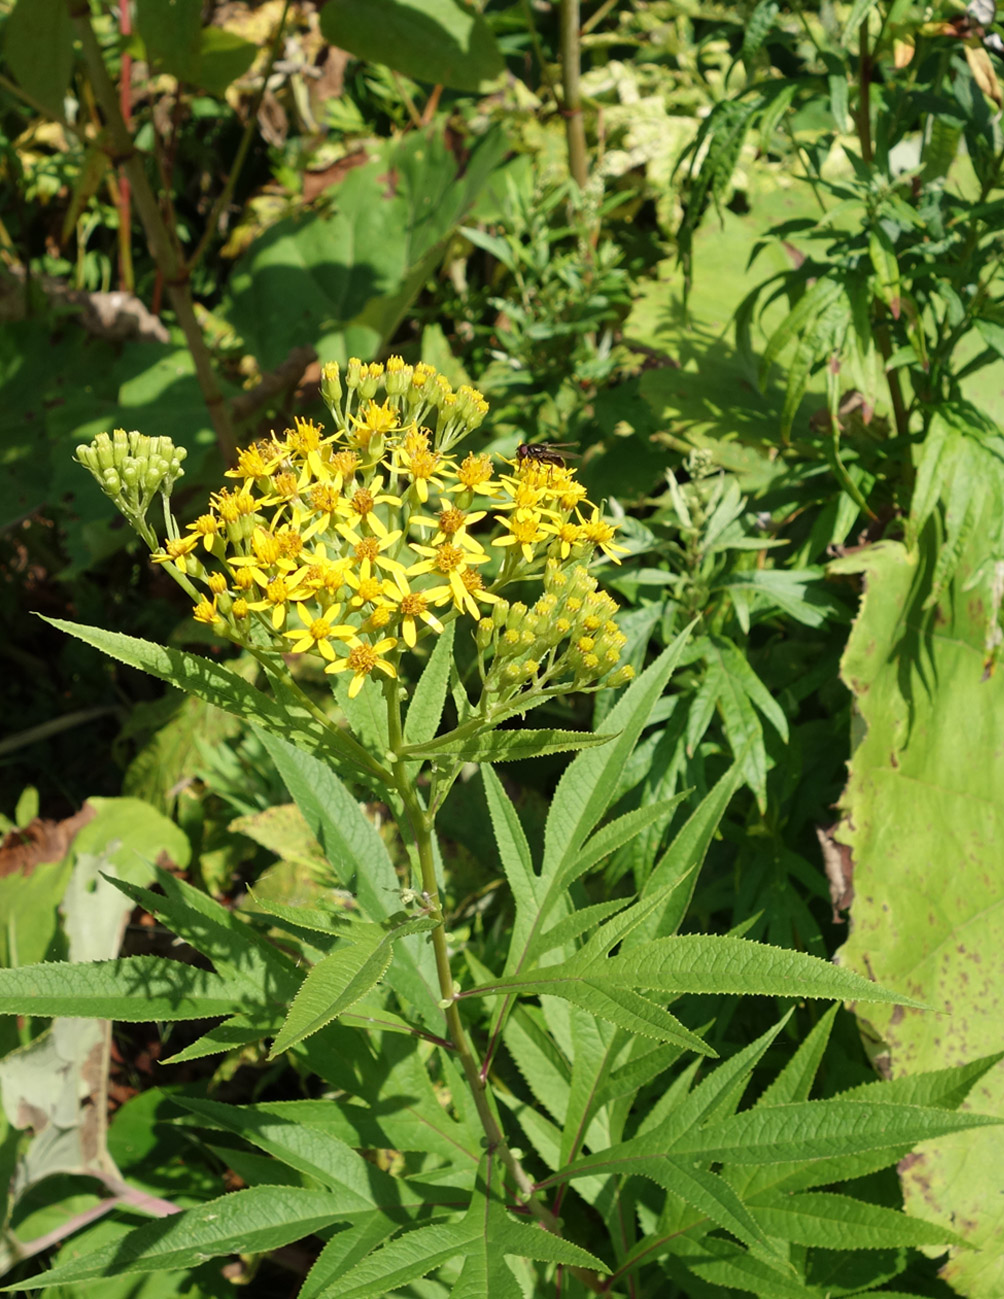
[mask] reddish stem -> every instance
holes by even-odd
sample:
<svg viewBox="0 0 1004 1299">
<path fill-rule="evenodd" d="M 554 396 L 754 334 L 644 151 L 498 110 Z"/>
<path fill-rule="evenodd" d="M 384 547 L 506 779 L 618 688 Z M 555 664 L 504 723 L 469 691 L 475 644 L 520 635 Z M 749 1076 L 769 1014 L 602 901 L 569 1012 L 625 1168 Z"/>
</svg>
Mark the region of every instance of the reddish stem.
<svg viewBox="0 0 1004 1299">
<path fill-rule="evenodd" d="M 118 211 L 119 215 L 118 250 L 119 287 L 124 291 L 132 293 L 134 282 L 131 249 L 131 185 L 125 170 L 120 166 L 118 173 Z M 132 57 L 128 47 L 128 38 L 132 35 L 131 0 L 119 0 L 119 27 L 123 43 L 120 77 L 119 96 L 121 114 L 127 128 L 132 129 Z"/>
</svg>

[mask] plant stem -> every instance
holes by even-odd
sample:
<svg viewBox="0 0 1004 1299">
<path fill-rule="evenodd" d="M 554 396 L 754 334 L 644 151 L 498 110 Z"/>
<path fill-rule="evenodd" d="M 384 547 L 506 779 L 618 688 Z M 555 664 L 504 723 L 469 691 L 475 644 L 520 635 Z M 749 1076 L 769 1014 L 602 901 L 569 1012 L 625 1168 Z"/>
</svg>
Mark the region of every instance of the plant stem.
<svg viewBox="0 0 1004 1299">
<path fill-rule="evenodd" d="M 77 0 L 69 0 L 71 17 L 82 48 L 94 94 L 103 116 L 110 143 L 112 160 L 121 166 L 130 182 L 138 213 L 154 260 L 163 274 L 169 297 L 193 360 L 199 385 L 214 429 L 221 456 L 229 463 L 233 461 L 236 448 L 228 409 L 214 371 L 210 355 L 196 318 L 187 274 L 180 252 L 170 234 L 145 171 L 141 154 L 137 150 L 120 111 L 118 93 L 110 78 L 92 25 L 88 5 L 78 6 Z"/>
<path fill-rule="evenodd" d="M 587 154 L 581 104 L 580 81 L 580 15 L 579 0 L 562 0 L 560 20 L 560 50 L 562 77 L 562 114 L 565 120 L 570 172 L 580 190 L 585 190 L 588 180 Z"/>
<path fill-rule="evenodd" d="M 880 324 L 876 323 L 875 337 L 878 348 L 885 364 L 884 368 L 893 412 L 896 435 L 903 438 L 908 432 L 908 416 L 898 369 L 888 369 L 888 363 L 892 355 L 892 346 L 888 326 L 884 323 Z M 883 304 L 878 304 L 879 311 L 884 312 Z"/>
<path fill-rule="evenodd" d="M 135 287 L 131 245 L 131 185 L 128 177 L 123 171 L 119 176 L 117 203 L 119 215 L 118 245 L 119 249 L 119 289 L 132 293 Z M 131 12 L 131 0 L 120 0 L 119 9 L 120 32 L 124 45 L 120 75 L 120 110 L 127 129 L 132 129 L 132 57 L 127 48 L 128 40 L 132 33 Z"/>
<path fill-rule="evenodd" d="M 859 29 L 859 100 L 857 118 L 857 131 L 863 162 L 870 165 L 873 160 L 871 129 L 870 86 L 871 82 L 872 62 L 868 44 L 867 15 L 863 20 Z"/>
<path fill-rule="evenodd" d="M 459 1059 L 486 1138 L 488 1150 L 497 1154 L 507 1170 L 526 1208 L 549 1230 L 558 1231 L 559 1222 L 535 1197 L 533 1183 L 509 1147 L 502 1132 L 487 1084 L 483 1079 L 456 1004 L 446 933 L 436 874 L 433 841 L 435 818 L 424 806 L 403 760 L 394 762 L 395 786 L 407 815 L 416 847 L 428 914 L 438 923 L 431 936 L 448 1033 Z M 398 683 L 389 678 L 385 683 L 388 725 L 388 748 L 393 755 L 400 755 L 404 747 Z"/>
</svg>

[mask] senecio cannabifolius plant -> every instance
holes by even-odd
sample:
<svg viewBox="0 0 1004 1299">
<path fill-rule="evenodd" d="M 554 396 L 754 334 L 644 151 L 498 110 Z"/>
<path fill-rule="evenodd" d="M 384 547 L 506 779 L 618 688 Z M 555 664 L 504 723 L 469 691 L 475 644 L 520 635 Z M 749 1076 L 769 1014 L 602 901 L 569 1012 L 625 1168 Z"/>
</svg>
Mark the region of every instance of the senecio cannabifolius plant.
<svg viewBox="0 0 1004 1299">
<path fill-rule="evenodd" d="M 298 1185 L 254 1184 L 145 1227 L 19 1283 L 22 1290 L 168 1268 L 234 1253 L 257 1255 L 313 1233 L 326 1241 L 300 1292 L 308 1299 L 380 1297 L 429 1275 L 454 1299 L 521 1299 L 538 1294 L 663 1293 L 671 1275 L 768 1294 L 772 1275 L 791 1289 L 811 1266 L 812 1247 L 853 1249 L 859 1225 L 876 1244 L 941 1244 L 952 1233 L 855 1200 L 852 1226 L 845 1198 L 807 1189 L 896 1161 L 911 1142 L 988 1120 L 952 1112 L 964 1093 L 935 1075 L 919 1106 L 880 1081 L 872 1098 L 807 1100 L 834 1014 L 825 1015 L 769 1090 L 740 1114 L 740 1096 L 788 1017 L 699 1081 L 681 1059 L 716 1052 L 665 1007 L 685 993 L 907 1001 L 821 959 L 732 937 L 678 934 L 701 862 L 739 776 L 728 771 L 665 848 L 659 847 L 682 796 L 608 815 L 623 793 L 630 757 L 687 645 L 685 631 L 633 680 L 613 602 L 589 568 L 627 553 L 570 468 L 525 454 L 508 461 L 457 448 L 488 413 L 481 394 L 393 357 L 387 364 L 325 366 L 322 390 L 334 427 L 302 421 L 245 449 L 202 515 L 182 530 L 169 507 L 185 454 L 168 440 L 118 431 L 76 451 L 164 568 L 193 598 L 194 618 L 259 661 L 269 693 L 217 660 L 62 621 L 56 626 L 253 723 L 346 890 L 299 908 L 257 897 L 258 915 L 236 914 L 164 871 L 158 894 L 109 873 L 109 880 L 205 956 L 213 970 L 152 956 L 0 971 L 0 1012 L 165 1021 L 227 1017 L 177 1054 L 186 1059 L 264 1043 L 325 1083 L 322 1099 L 237 1106 L 179 1095 L 197 1123 L 238 1136 L 287 1166 Z M 442 901 L 436 817 L 455 780 L 477 762 L 513 913 L 504 959 L 450 935 Z M 578 749 L 554 792 L 540 849 L 534 853 L 493 762 Z M 600 733 L 499 727 L 559 695 L 625 685 Z M 640 894 L 576 908 L 575 882 L 644 832 L 652 849 L 636 871 Z M 396 817 L 411 854 L 412 879 L 403 880 L 343 776 L 376 793 Z M 304 659 L 332 680 L 337 708 L 302 689 Z M 395 1177 L 358 1152 L 375 1146 L 404 1152 L 406 1173 Z M 162 538 L 147 517 L 158 496 L 165 512 Z M 513 1093 L 513 1062 L 534 1104 Z"/>
</svg>

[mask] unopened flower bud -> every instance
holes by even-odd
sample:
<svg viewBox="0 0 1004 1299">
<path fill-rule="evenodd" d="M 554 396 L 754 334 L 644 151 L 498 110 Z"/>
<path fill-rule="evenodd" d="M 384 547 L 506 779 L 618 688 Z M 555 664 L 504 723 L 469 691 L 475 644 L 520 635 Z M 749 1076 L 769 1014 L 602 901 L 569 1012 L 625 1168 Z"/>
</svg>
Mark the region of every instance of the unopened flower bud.
<svg viewBox="0 0 1004 1299">
<path fill-rule="evenodd" d="M 337 362 L 326 362 L 322 368 L 321 395 L 325 405 L 332 411 L 340 403 L 343 391 L 341 381 L 340 368 Z"/>
</svg>

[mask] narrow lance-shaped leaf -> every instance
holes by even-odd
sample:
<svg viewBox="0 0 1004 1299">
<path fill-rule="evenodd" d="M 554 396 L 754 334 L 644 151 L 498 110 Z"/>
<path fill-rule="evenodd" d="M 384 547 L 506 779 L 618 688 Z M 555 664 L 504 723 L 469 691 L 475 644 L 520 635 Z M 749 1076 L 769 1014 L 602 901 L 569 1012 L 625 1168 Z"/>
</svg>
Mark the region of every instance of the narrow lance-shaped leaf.
<svg viewBox="0 0 1004 1299">
<path fill-rule="evenodd" d="M 146 1273 L 191 1267 L 195 1259 L 237 1254 L 262 1254 L 309 1235 L 339 1220 L 343 1215 L 337 1198 L 327 1192 L 280 1186 L 263 1186 L 235 1192 L 189 1210 L 138 1226 L 121 1239 L 36 1276 L 19 1281 L 5 1290 L 32 1290 L 135 1273 Z"/>
<path fill-rule="evenodd" d="M 362 913 L 373 921 L 382 921 L 399 908 L 401 883 L 382 838 L 343 783 L 323 762 L 273 735 L 261 737 L 290 793 L 339 877 L 355 891 Z M 442 1027 L 442 1012 L 437 1005 L 440 997 L 432 953 L 428 948 L 412 950 L 406 942 L 399 950 L 388 976 L 392 985 L 437 1032 Z"/>
<path fill-rule="evenodd" d="M 759 1196 L 749 1209 L 766 1233 L 797 1244 L 822 1248 L 852 1250 L 955 1245 L 967 1248 L 966 1241 L 947 1228 L 911 1216 L 900 1211 L 865 1202 L 845 1195 L 822 1192 L 812 1192 L 793 1195 L 773 1192 Z"/>
<path fill-rule="evenodd" d="M 732 767 L 708 793 L 681 828 L 670 846 L 656 864 L 642 891 L 643 897 L 665 890 L 670 892 L 663 912 L 648 918 L 625 941 L 625 951 L 643 941 L 670 935 L 678 929 L 688 909 L 700 870 L 715 832 L 742 777 L 738 764 Z"/>
<path fill-rule="evenodd" d="M 300 976 L 289 959 L 243 920 L 210 897 L 163 870 L 157 870 L 157 879 L 162 895 L 110 876 L 105 877 L 132 901 L 163 921 L 177 935 L 210 960 L 224 977 L 242 982 L 262 996 L 267 988 L 274 999 L 291 997 L 300 983 Z"/>
<path fill-rule="evenodd" d="M 45 618 L 51 625 L 100 650 L 109 656 L 167 682 L 273 734 L 290 737 L 305 748 L 336 764 L 348 763 L 383 780 L 383 771 L 362 748 L 335 727 L 325 727 L 305 708 L 295 702 L 279 701 L 264 694 L 224 664 L 198 655 L 161 646 L 141 639 L 57 619 Z"/>
<path fill-rule="evenodd" d="M 447 624 L 437 637 L 424 669 L 412 694 L 404 725 L 404 739 L 407 744 L 418 745 L 432 740 L 440 724 L 447 693 L 450 675 L 453 664 L 453 648 L 457 623 L 453 621 Z"/>
<path fill-rule="evenodd" d="M 301 985 L 269 1055 L 270 1060 L 322 1028 L 362 998 L 385 974 L 392 958 L 394 943 L 412 934 L 427 932 L 437 926 L 437 922 L 430 917 L 416 917 L 386 932 L 375 926 L 358 926 L 336 949 L 313 968 Z"/>
<path fill-rule="evenodd" d="M 613 957 L 585 963 L 578 956 L 562 964 L 497 979 L 489 985 L 465 991 L 464 996 L 481 996 L 514 991 L 536 996 L 542 989 L 561 996 L 560 986 L 584 978 L 608 988 L 646 988 L 673 996 L 683 993 L 727 993 L 869 1001 L 924 1007 L 910 998 L 888 990 L 852 972 L 806 954 L 728 936 L 688 935 L 658 939 Z"/>
<path fill-rule="evenodd" d="M 201 1019 L 230 1014 L 249 1000 L 245 983 L 226 979 L 215 973 L 164 958 L 136 956 L 108 961 L 75 963 L 45 963 L 0 971 L 0 1013 L 45 1016 L 101 1018 L 131 1022 Z"/>
<path fill-rule="evenodd" d="M 423 1227 L 398 1237 L 340 1276 L 336 1284 L 319 1294 L 337 1299 L 377 1299 L 429 1274 L 442 1263 L 460 1258 L 469 1260 L 453 1293 L 465 1299 L 520 1299 L 522 1291 L 503 1259 L 507 1255 L 587 1268 L 606 1273 L 606 1265 L 588 1251 L 551 1233 L 517 1221 L 505 1210 L 500 1191 L 488 1191 L 482 1183 L 462 1221 Z"/>
<path fill-rule="evenodd" d="M 597 735 L 586 731 L 518 729 L 489 732 L 450 742 L 449 735 L 429 744 L 406 746 L 403 752 L 406 758 L 439 758 L 457 762 L 474 762 L 478 763 L 518 761 L 560 752 L 585 749 L 608 744 L 614 737 L 610 734 Z"/>
</svg>

